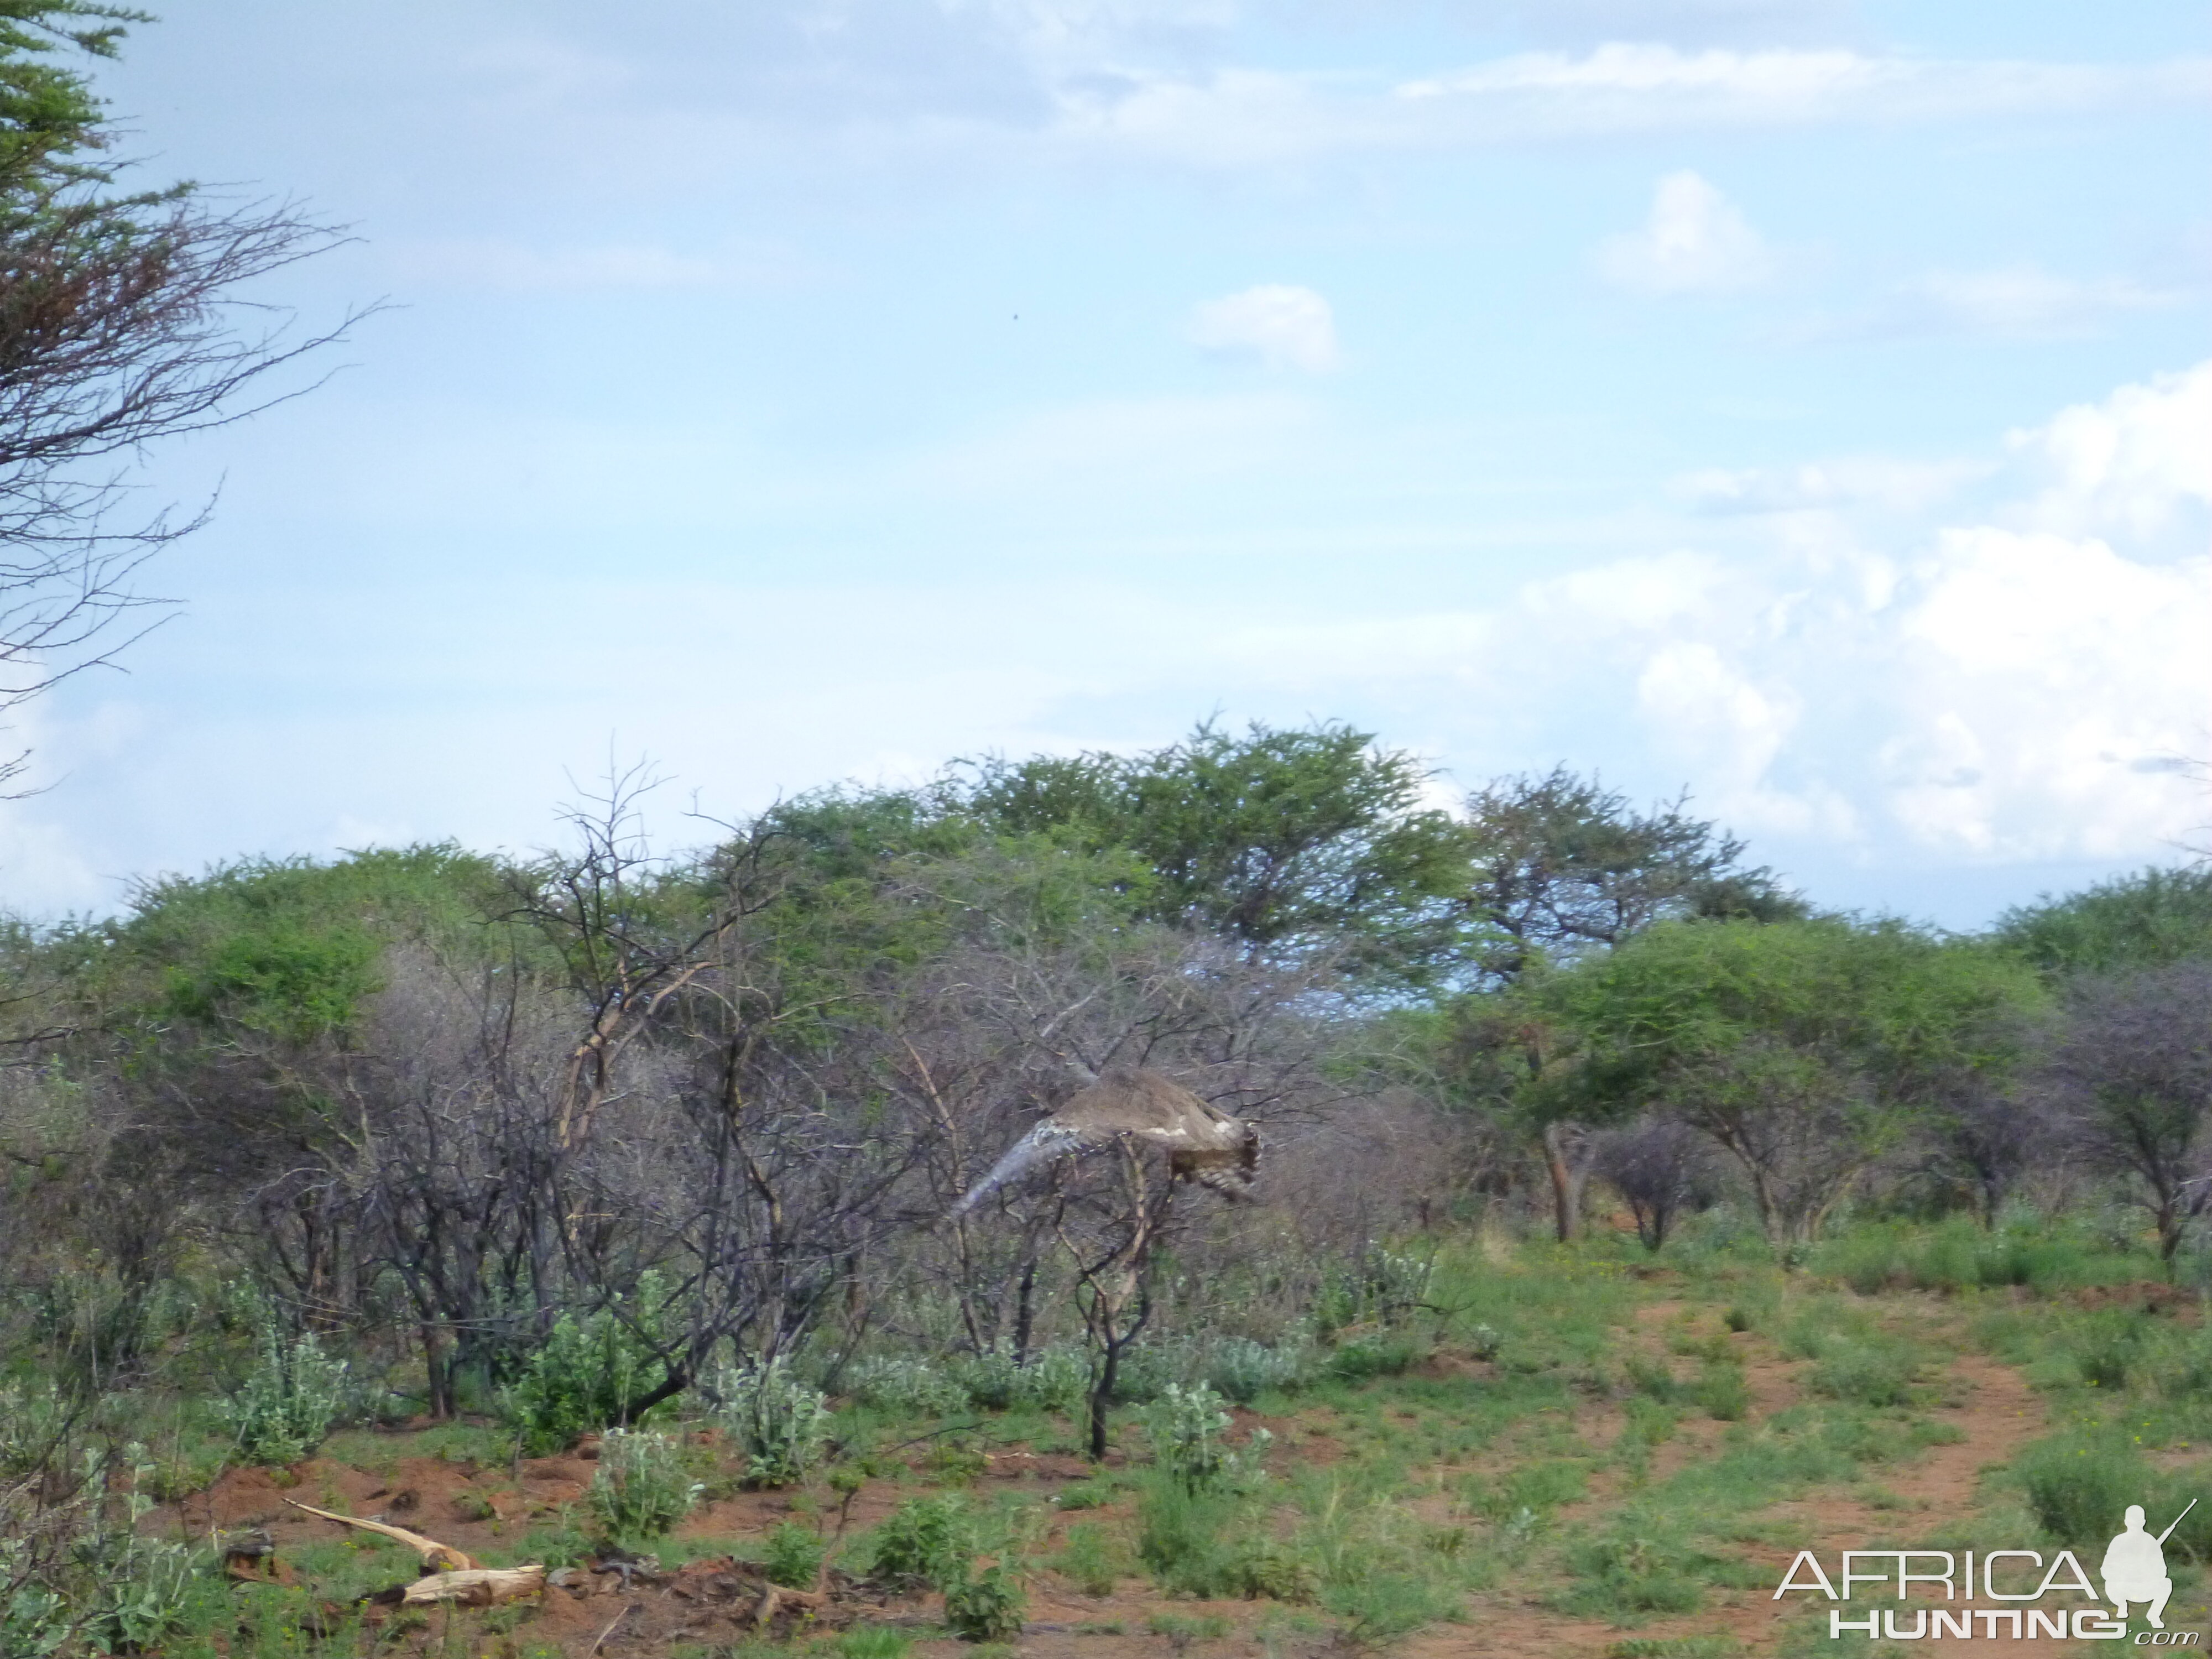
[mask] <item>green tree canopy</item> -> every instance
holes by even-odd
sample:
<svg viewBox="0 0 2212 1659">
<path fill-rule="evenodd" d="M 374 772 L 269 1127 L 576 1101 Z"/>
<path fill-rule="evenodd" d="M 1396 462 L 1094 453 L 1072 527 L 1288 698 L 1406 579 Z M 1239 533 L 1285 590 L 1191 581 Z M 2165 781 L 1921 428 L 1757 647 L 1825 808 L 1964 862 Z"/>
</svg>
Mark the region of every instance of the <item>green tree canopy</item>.
<svg viewBox="0 0 2212 1659">
<path fill-rule="evenodd" d="M 302 858 L 242 860 L 196 878 L 172 877 L 146 884 L 134 896 L 131 915 L 112 927 L 106 965 L 111 995 L 149 1012 L 215 1028 L 230 1024 L 297 1042 L 349 1028 L 362 999 L 380 988 L 382 953 L 391 945 L 411 942 L 471 963 L 508 960 L 524 938 L 499 920 L 510 905 L 509 889 L 495 860 L 441 844 L 356 852 L 328 863 Z"/>
<path fill-rule="evenodd" d="M 108 173 L 93 159 L 108 148 L 112 139 L 103 126 L 105 109 L 81 70 L 58 56 L 64 47 L 74 47 L 94 57 L 113 58 L 126 24 L 152 21 L 149 13 L 79 0 L 0 0 L 0 198 L 9 218 L 40 206 L 59 190 L 81 183 L 105 181 Z"/>
<path fill-rule="evenodd" d="M 1372 734 L 1338 722 L 1287 731 L 1255 722 L 1240 736 L 1206 721 L 1179 744 L 1130 757 L 1093 751 L 1070 757 L 985 760 L 945 784 L 945 796 L 959 809 L 1003 831 L 1064 836 L 1087 850 L 1126 849 L 1139 856 L 1150 878 L 1131 890 L 1134 915 L 1220 933 L 1255 956 L 1337 951 L 1357 975 L 1416 983 L 1440 971 L 1452 957 L 1455 929 L 1450 902 L 1464 869 L 1462 829 L 1449 814 L 1423 804 L 1426 772 L 1412 755 L 1378 748 Z"/>
<path fill-rule="evenodd" d="M 2058 897 L 2043 896 L 2034 905 L 2014 908 L 2000 917 L 1993 932 L 1996 941 L 2049 972 L 2109 972 L 2212 956 L 2212 865 L 2192 867 L 2150 867 Z"/>
<path fill-rule="evenodd" d="M 1885 921 L 1869 925 L 1834 919 L 1762 925 L 1741 921 L 1662 923 L 1540 986 L 1534 1000 L 1574 1036 L 1577 1060 L 1547 1078 L 1557 1110 L 1601 1118 L 1662 1108 L 1706 1130 L 1743 1164 L 1770 1231 L 1778 1239 L 1809 1238 L 1866 1167 L 1940 1108 L 1960 1079 L 2004 1071 L 2021 1061 L 2045 995 L 2031 969 L 1999 952 Z"/>
</svg>

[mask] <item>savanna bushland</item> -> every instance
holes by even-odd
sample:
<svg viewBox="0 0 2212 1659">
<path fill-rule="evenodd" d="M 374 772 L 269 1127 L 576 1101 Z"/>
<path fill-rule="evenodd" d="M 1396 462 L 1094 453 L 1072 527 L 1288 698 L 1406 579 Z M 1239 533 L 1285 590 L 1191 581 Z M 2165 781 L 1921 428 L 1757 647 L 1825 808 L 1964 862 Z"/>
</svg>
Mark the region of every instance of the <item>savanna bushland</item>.
<svg viewBox="0 0 2212 1659">
<path fill-rule="evenodd" d="M 640 832 L 641 775 L 616 775 L 528 860 L 434 844 L 149 877 L 116 918 L 0 925 L 0 1659 L 817 1655 L 1407 1652 L 1698 1659 L 1820 1648 L 1825 1605 L 1771 1595 L 1801 1549 L 2100 1549 L 2136 1503 L 2161 1527 L 2200 1494 L 2212 1416 L 2211 1251 L 2212 872 L 2165 867 L 2019 909 L 1975 938 L 1820 909 L 1682 799 L 1643 807 L 1571 769 L 1497 780 L 1447 809 L 1417 761 L 1345 726 L 1196 731 L 1159 751 L 959 763 L 918 788 L 823 788 L 665 852 Z M 0 714 L 121 648 L 151 614 L 141 567 L 204 515 L 140 509 L 144 453 L 302 388 L 284 374 L 345 326 L 288 334 L 265 283 L 341 239 L 303 210 L 142 178 L 84 72 L 145 15 L 93 0 L 0 1 Z M 1158 1146 L 1111 1138 L 955 1204 L 1085 1077 L 1148 1070 L 1261 1133 L 1248 1201 L 1180 1181 Z M 2201 1629 L 2212 1505 L 2167 1536 L 2176 1630 Z"/>
<path fill-rule="evenodd" d="M 1681 799 L 1644 806 L 1571 769 L 1496 780 L 1447 809 L 1418 761 L 1347 726 L 1206 726 L 1159 751 L 963 763 L 916 788 L 823 788 L 661 854 L 640 830 L 641 775 L 613 776 L 529 860 L 433 844 L 146 880 L 116 918 L 8 930 L 0 1097 L 0 1653 L 210 1655 L 827 1652 L 1300 1653 L 1335 1646 L 1686 1658 L 1826 1642 L 1825 1607 L 1771 1595 L 1800 1548 L 2101 1548 L 2131 1502 L 2164 1522 L 2203 1489 L 2197 1449 L 2212 1435 L 2211 1248 L 2200 1225 L 2212 1169 L 2212 872 L 2164 867 L 2021 908 L 1972 938 L 1820 909 Z M 1175 1181 L 1157 1151 L 1124 1141 L 1046 1164 L 956 1216 L 957 1198 L 1085 1074 L 1147 1067 L 1263 1132 L 1249 1202 Z M 2200 1620 L 2212 1505 L 2168 1540 L 2175 1627 Z"/>
</svg>

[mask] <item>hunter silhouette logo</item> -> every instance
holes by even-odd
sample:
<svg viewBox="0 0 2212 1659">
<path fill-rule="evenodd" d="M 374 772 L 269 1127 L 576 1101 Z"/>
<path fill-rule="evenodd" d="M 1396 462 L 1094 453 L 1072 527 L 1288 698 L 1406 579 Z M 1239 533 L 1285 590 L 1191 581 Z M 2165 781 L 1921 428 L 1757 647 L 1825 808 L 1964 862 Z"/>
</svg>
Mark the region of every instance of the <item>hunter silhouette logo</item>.
<svg viewBox="0 0 2212 1659">
<path fill-rule="evenodd" d="M 2193 1499 L 2165 1530 L 2154 1539 L 2144 1531 L 2145 1512 L 2142 1505 L 2130 1505 L 2124 1513 L 2124 1530 L 2111 1540 L 2102 1562 L 2101 1575 L 2108 1600 L 2117 1607 L 2119 1619 L 2126 1620 L 2130 1601 L 2148 1603 L 2147 1622 L 2155 1630 L 2165 1629 L 2162 1615 L 2173 1589 L 2166 1570 L 2161 1547 L 2197 1501 Z"/>
<path fill-rule="evenodd" d="M 1812 1550 L 1799 1551 L 1772 1595 L 1778 1601 L 1791 1592 L 1811 1593 L 1833 1602 L 1849 1602 L 1869 1585 L 1903 1603 L 1917 1583 L 1924 1595 L 1948 1602 L 2036 1603 L 2047 1595 L 2072 1595 L 2090 1605 L 2070 1607 L 1935 1607 L 1869 1608 L 1864 1618 L 1847 1618 L 1839 1607 L 1829 1610 L 1831 1639 L 1850 1633 L 1899 1640 L 1972 1638 L 2126 1640 L 2130 1607 L 2141 1607 L 2148 1628 L 2132 1636 L 2136 1646 L 2199 1646 L 2200 1631 L 2166 1632 L 2163 1615 L 2173 1590 L 2162 1548 L 2198 1501 L 2193 1498 L 2160 1534 L 2148 1534 L 2142 1505 L 2128 1506 L 2122 1531 L 2112 1538 L 2101 1560 L 2102 1598 L 2073 1551 L 2059 1550 L 2046 1565 L 2041 1551 L 2014 1549 L 1956 1553 L 1936 1550 L 1845 1551 L 1832 1580 Z"/>
</svg>

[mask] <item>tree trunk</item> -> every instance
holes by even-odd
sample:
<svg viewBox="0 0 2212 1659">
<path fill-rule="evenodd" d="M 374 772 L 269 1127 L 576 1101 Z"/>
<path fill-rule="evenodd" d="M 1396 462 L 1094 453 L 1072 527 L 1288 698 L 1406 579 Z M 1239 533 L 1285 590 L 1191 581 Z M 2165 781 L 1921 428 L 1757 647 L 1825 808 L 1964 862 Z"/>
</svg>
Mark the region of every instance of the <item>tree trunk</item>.
<svg viewBox="0 0 2212 1659">
<path fill-rule="evenodd" d="M 1570 1139 L 1580 1139 L 1577 1127 L 1554 1121 L 1544 1126 L 1543 1144 L 1554 1196 L 1557 1234 L 1559 1242 L 1569 1242 L 1582 1237 L 1582 1203 L 1588 1168 L 1577 1154 L 1581 1149 L 1569 1146 Z"/>
<path fill-rule="evenodd" d="M 427 1390 L 426 1414 L 439 1419 L 449 1419 L 455 1414 L 453 1370 L 437 1326 L 427 1319 L 422 1323 L 421 1329 Z"/>
<path fill-rule="evenodd" d="M 1105 1343 L 1101 1368 L 1089 1401 L 1089 1455 L 1094 1462 L 1103 1462 L 1108 1448 L 1108 1415 L 1117 1382 L 1119 1358 L 1127 1339 L 1109 1336 Z"/>
<path fill-rule="evenodd" d="M 1032 1253 L 1024 1262 L 1018 1285 L 1016 1321 L 1013 1336 L 1013 1361 L 1018 1367 L 1028 1364 L 1034 1331 L 1034 1295 L 1037 1261 Z"/>
</svg>

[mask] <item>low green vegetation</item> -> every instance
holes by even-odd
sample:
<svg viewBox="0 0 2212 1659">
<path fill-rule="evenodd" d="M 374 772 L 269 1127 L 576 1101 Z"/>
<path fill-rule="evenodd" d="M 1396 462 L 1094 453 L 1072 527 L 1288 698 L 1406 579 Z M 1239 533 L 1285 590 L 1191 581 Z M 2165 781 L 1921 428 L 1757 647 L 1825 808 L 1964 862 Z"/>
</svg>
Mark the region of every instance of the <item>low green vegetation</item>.
<svg viewBox="0 0 2212 1659">
<path fill-rule="evenodd" d="M 394 1472 L 422 1459 L 467 1479 L 430 1531 L 465 1522 L 479 1559 L 567 1565 L 651 1551 L 662 1569 L 734 1549 L 775 1583 L 808 1592 L 851 1574 L 942 1607 L 942 1632 L 981 1649 L 1018 1640 L 1041 1583 L 1060 1595 L 1146 1606 L 1136 1624 L 1179 1651 L 1294 1619 L 1372 1649 L 1438 1624 L 1564 1620 L 1614 1632 L 1589 1650 L 1650 1659 L 1722 1659 L 1745 1650 L 1728 1620 L 1771 1590 L 1774 1548 L 1925 1544 L 1997 1528 L 2027 1547 L 2100 1547 L 2130 1502 L 2170 1520 L 2201 1487 L 2197 1447 L 2212 1443 L 2212 1341 L 2166 1284 L 2157 1253 L 2044 1230 L 2057 1257 L 2100 1262 L 2094 1284 L 2060 1274 L 2040 1289 L 1957 1285 L 1942 1300 L 1731 1248 L 1719 1217 L 1687 1222 L 1654 1279 L 1632 1236 L 1567 1246 L 1487 1235 L 1438 1239 L 1430 1260 L 1436 1312 L 1407 1307 L 1374 1326 L 1419 1336 L 1420 1366 L 1355 1376 L 1314 1365 L 1298 1387 L 1270 1386 L 1264 1422 L 1235 1409 L 1206 1382 L 1170 1382 L 1113 1419 L 1122 1465 L 1040 1488 L 996 1472 L 1042 1445 L 1068 1443 L 1083 1407 L 1076 1390 L 1053 1413 L 1017 1387 L 996 1409 L 962 1396 L 890 1405 L 878 1387 L 823 1397 L 799 1355 L 773 1374 L 774 1421 L 800 1424 L 807 1449 L 769 1488 L 762 1449 L 789 1441 L 744 1433 L 763 1408 L 733 1385 L 711 1411 L 678 1412 L 658 1427 L 605 1431 L 585 1503 L 500 1522 L 518 1431 L 501 1426 L 340 1429 L 301 1470 L 308 1502 L 335 1463 Z M 100 1599 L 67 1617 L 103 1643 L 214 1659 L 226 1592 L 206 1547 L 113 1530 L 91 1534 L 104 1570 Z M 301 1589 L 267 1586 L 234 1626 L 247 1652 L 337 1657 L 338 1626 L 309 1618 L 310 1607 L 404 1581 L 412 1557 L 380 1540 L 327 1539 L 284 1547 Z M 2019 1455 L 1932 1505 L 1897 1494 L 1925 1454 L 1981 1434 L 1951 1368 L 1963 1344 L 2015 1370 L 2039 1404 L 2037 1420 L 2002 1427 Z M 0 1463 L 31 1468 L 52 1436 L 94 1443 L 120 1403 L 78 1408 L 57 1388 L 15 1382 L 0 1391 Z M 1946 1249 L 1947 1224 L 1875 1221 L 1838 1235 L 1827 1264 Z M 144 1485 L 167 1458 L 207 1456 L 209 1425 L 182 1413 L 123 1475 Z M 875 1624 L 823 1638 L 838 1656 L 905 1653 L 915 1630 Z M 2191 1513 L 2168 1547 L 2185 1587 L 2212 1553 L 2212 1519 Z M 751 1504 L 757 1492 L 793 1510 L 730 1543 L 720 1505 Z M 25 1631 L 58 1626 L 57 1605 L 18 1595 L 9 1615 Z M 872 1528 L 850 1529 L 839 1516 L 872 1492 L 896 1498 Z M 1866 1517 L 1838 1534 L 1808 1518 L 1841 1506 Z M 247 1376 L 268 1352 L 246 1328 L 236 1337 Z M 249 1461 L 234 1438 L 215 1439 L 213 1468 Z M 964 1439 L 981 1462 L 980 1475 L 944 1451 Z M 516 1608 L 502 1627 L 526 1638 L 537 1616 Z"/>
</svg>

